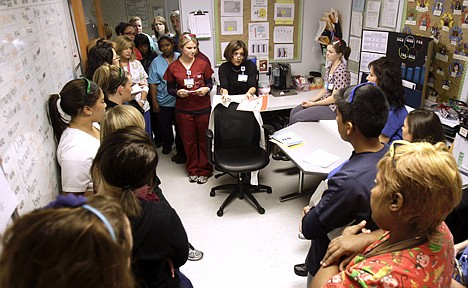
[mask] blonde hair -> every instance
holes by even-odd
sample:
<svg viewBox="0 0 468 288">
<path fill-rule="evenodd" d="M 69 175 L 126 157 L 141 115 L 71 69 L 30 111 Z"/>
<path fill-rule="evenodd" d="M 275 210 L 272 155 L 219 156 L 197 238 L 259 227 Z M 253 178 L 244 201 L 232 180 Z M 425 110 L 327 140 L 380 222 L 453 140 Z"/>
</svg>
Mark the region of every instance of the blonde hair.
<svg viewBox="0 0 468 288">
<path fill-rule="evenodd" d="M 182 49 L 185 45 L 191 41 L 193 41 L 196 45 L 198 51 L 198 46 L 199 44 L 197 38 L 193 36 L 190 35 L 192 34 L 186 34 L 184 33 L 179 40 L 178 46 L 181 51 Z"/>
<path fill-rule="evenodd" d="M 119 105 L 108 110 L 102 120 L 100 129 L 101 137 L 101 143 L 105 137 L 114 131 L 118 129 L 130 126 L 136 126 L 140 127 L 144 129 L 145 125 L 144 119 L 142 115 L 136 108 L 129 105 Z"/>
<path fill-rule="evenodd" d="M 105 95 L 114 94 L 116 93 L 118 87 L 122 85 L 125 86 L 129 80 L 127 76 L 128 73 L 122 68 L 118 66 L 112 65 L 105 63 L 95 71 L 93 76 L 93 80 L 103 91 Z"/>
<path fill-rule="evenodd" d="M 130 24 L 132 24 L 137 21 L 142 21 L 140 17 L 138 16 L 134 16 L 130 18 L 128 22 Z"/>
<path fill-rule="evenodd" d="M 134 61 L 136 58 L 135 54 L 133 50 L 134 46 L 134 42 L 131 39 L 131 38 L 125 35 L 123 35 L 115 38 L 114 42 L 116 45 L 115 49 L 117 54 L 122 57 L 121 52 L 122 54 L 122 51 L 128 48 L 132 48 L 131 56 L 130 57 L 129 61 Z"/>
<path fill-rule="evenodd" d="M 89 198 L 85 203 L 101 212 L 109 222 L 115 233 L 116 241 L 114 241 L 104 223 L 94 214 L 80 206 L 74 207 L 62 207 L 41 209 L 33 211 L 17 219 L 9 229 L 5 232 L 3 240 L 3 252 L 0 259 L 0 287 L 35 288 L 50 288 L 69 287 L 74 288 L 97 287 L 110 287 L 119 288 L 134 287 L 134 281 L 128 265 L 131 254 L 131 236 L 128 232 L 129 228 L 129 223 L 120 205 L 109 196 L 96 195 Z"/>
<path fill-rule="evenodd" d="M 444 143 L 431 144 L 426 142 L 412 143 L 407 142 L 407 144 L 394 144 L 394 157 L 390 156 L 390 151 L 378 162 L 378 176 L 384 188 L 381 199 L 391 199 L 395 193 L 402 193 L 404 202 L 401 212 L 402 219 L 407 224 L 413 226 L 415 230 L 421 233 L 428 233 L 429 237 L 435 236 L 437 228 L 450 212 L 461 201 L 462 189 L 461 177 L 454 159 Z"/>
</svg>

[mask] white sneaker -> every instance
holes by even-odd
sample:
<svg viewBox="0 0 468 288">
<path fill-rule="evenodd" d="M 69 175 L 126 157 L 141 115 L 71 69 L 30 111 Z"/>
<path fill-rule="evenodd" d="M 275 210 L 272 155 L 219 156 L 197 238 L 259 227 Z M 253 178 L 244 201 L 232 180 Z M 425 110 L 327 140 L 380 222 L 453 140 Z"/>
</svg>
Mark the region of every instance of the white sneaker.
<svg viewBox="0 0 468 288">
<path fill-rule="evenodd" d="M 208 177 L 206 176 L 198 176 L 198 179 L 197 183 L 199 184 L 203 184 L 207 182 L 208 181 Z"/>
<path fill-rule="evenodd" d="M 193 183 L 199 181 L 199 176 L 195 175 L 191 175 L 193 176 L 189 176 L 189 182 Z"/>
</svg>

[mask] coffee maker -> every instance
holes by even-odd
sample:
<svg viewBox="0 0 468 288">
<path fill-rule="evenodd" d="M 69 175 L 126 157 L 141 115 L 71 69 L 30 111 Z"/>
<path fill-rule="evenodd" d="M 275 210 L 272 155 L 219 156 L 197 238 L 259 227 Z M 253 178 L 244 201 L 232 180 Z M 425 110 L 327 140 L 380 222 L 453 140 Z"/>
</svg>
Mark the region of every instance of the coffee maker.
<svg viewBox="0 0 468 288">
<path fill-rule="evenodd" d="M 271 94 L 274 96 L 280 96 L 293 95 L 298 94 L 291 88 L 292 81 L 291 68 L 289 63 L 272 63 L 269 73 L 270 77 L 270 84 L 272 88 Z"/>
</svg>

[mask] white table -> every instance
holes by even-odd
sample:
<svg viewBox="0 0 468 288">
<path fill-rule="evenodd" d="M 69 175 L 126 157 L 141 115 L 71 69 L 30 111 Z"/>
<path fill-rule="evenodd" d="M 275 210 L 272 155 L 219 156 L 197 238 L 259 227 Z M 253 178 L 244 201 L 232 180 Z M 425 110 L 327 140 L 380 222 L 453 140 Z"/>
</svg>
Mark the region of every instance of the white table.
<svg viewBox="0 0 468 288">
<path fill-rule="evenodd" d="M 324 175 L 324 177 L 350 157 L 353 149 L 351 144 L 342 140 L 338 133 L 335 119 L 317 122 L 299 122 L 285 128 L 277 132 L 291 131 L 305 140 L 304 144 L 293 147 L 287 147 L 282 145 L 278 145 L 282 150 L 299 169 L 299 185 L 298 190 L 299 191 L 279 197 L 281 202 L 296 198 L 305 195 L 312 193 L 305 193 L 303 188 L 304 174 Z M 335 155 L 340 158 L 328 167 L 320 167 L 303 161 L 303 159 L 318 149 Z"/>
<path fill-rule="evenodd" d="M 302 101 L 308 100 L 317 94 L 320 90 L 312 90 L 310 91 L 298 91 L 298 95 L 282 96 L 277 97 L 269 94 L 268 99 L 268 105 L 266 111 L 273 111 L 277 110 L 290 109 L 302 103 Z M 210 94 L 211 99 L 211 103 L 216 103 L 220 101 L 220 95 L 216 95 L 216 88 L 213 88 Z M 229 97 L 236 98 L 234 102 L 240 102 L 240 100 L 244 99 L 245 95 L 233 95 Z"/>
</svg>

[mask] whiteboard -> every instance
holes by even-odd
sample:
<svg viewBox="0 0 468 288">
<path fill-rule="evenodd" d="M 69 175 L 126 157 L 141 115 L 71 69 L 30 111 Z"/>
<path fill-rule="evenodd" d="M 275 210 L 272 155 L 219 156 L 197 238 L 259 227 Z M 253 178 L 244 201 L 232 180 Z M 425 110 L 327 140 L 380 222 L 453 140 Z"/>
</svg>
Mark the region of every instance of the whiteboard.
<svg viewBox="0 0 468 288">
<path fill-rule="evenodd" d="M 57 195 L 59 188 L 59 171 L 56 159 L 56 146 L 52 128 L 49 124 L 46 111 L 46 103 L 49 94 L 59 92 L 65 83 L 76 77 L 75 69 L 77 62 L 73 59 L 78 57 L 77 47 L 67 1 L 57 0 L 5 0 L 0 2 L 0 144 L 0 164 L 8 184 L 19 202 L 18 209 L 19 214 L 44 206 Z M 0 215 L 4 219 L 2 212 L 3 206 L 0 199 Z M 0 187 L 2 191 L 8 187 Z"/>
</svg>

